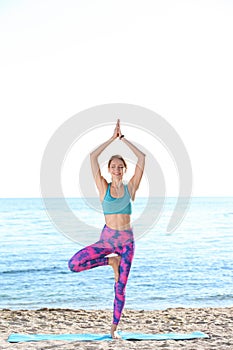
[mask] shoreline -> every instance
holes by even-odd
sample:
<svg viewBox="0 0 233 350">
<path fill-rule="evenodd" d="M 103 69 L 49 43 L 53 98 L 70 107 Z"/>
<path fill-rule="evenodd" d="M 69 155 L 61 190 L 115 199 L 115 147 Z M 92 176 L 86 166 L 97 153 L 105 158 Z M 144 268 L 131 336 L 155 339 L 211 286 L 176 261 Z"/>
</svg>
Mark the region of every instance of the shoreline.
<svg viewBox="0 0 233 350">
<path fill-rule="evenodd" d="M 119 347 L 121 349 L 138 349 L 139 345 L 141 350 L 152 349 L 190 349 L 201 349 L 205 350 L 210 349 L 222 350 L 233 349 L 233 307 L 228 307 L 184 308 L 180 307 L 176 308 L 169 308 L 165 310 L 152 310 L 154 311 L 124 309 L 118 330 L 126 332 L 157 333 L 188 333 L 199 331 L 206 333 L 210 338 L 206 339 L 198 339 L 177 341 L 173 340 L 153 341 L 127 341 L 119 340 L 94 342 L 54 341 L 29 342 L 12 344 L 7 342 L 8 336 L 12 333 L 21 333 L 25 334 L 42 333 L 58 334 L 63 333 L 94 333 L 109 334 L 112 318 L 112 310 L 80 310 L 52 308 L 43 308 L 36 310 L 18 310 L 0 309 L 0 349 L 47 349 L 58 348 L 66 350 L 75 349 L 83 350 L 90 349 L 97 350 L 114 349 Z"/>
</svg>

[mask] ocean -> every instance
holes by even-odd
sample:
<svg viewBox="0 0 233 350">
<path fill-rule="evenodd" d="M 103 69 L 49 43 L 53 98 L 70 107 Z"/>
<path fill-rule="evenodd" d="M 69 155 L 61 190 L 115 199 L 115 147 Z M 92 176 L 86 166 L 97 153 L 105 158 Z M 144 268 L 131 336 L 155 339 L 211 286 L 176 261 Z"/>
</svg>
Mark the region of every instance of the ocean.
<svg viewBox="0 0 233 350">
<path fill-rule="evenodd" d="M 160 220 L 146 234 L 136 241 L 136 248 L 135 255 L 127 285 L 125 307 L 132 309 L 143 309 L 147 310 L 162 309 L 173 307 L 220 307 L 233 306 L 233 197 L 194 197 L 185 218 L 175 232 L 169 234 L 165 232 L 176 198 L 167 198 Z M 85 309 L 112 309 L 114 294 L 114 280 L 112 268 L 107 266 L 97 268 L 79 273 L 73 273 L 68 270 L 67 263 L 70 257 L 83 246 L 72 241 L 56 229 L 49 219 L 40 198 L 14 199 L 0 199 L 0 308 L 17 309 L 60 308 Z M 82 220 L 89 219 L 92 215 L 87 206 L 83 211 L 83 201 L 79 198 L 67 199 L 75 208 L 75 212 L 82 212 Z M 133 209 L 136 216 L 139 211 L 144 199 L 138 198 Z M 98 224 L 100 228 L 104 225 L 103 216 L 98 213 Z"/>
</svg>

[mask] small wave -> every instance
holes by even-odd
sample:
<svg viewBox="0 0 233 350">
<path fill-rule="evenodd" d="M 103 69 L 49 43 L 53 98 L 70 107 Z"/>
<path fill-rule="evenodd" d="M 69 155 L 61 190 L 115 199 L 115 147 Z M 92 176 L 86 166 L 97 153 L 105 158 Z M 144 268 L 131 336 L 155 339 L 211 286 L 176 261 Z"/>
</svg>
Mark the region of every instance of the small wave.
<svg viewBox="0 0 233 350">
<path fill-rule="evenodd" d="M 204 300 L 208 301 L 215 300 L 213 301 L 222 300 L 232 300 L 233 298 L 233 294 L 218 294 L 209 296 L 208 295 L 199 297 L 195 297 L 194 300 L 198 301 L 202 301 Z"/>
<path fill-rule="evenodd" d="M 36 269 L 26 269 L 12 270 L 8 270 L 0 272 L 0 274 L 16 274 L 29 273 L 33 273 L 49 271 L 54 270 L 59 270 L 59 268 L 55 266 L 53 267 L 42 268 Z"/>
<path fill-rule="evenodd" d="M 227 212 L 229 213 L 224 213 L 224 216 L 227 217 L 232 216 L 233 214 L 233 212 Z"/>
<path fill-rule="evenodd" d="M 153 301 L 163 300 L 166 300 L 167 298 L 168 297 L 156 296 L 151 296 L 147 299 Z"/>
</svg>

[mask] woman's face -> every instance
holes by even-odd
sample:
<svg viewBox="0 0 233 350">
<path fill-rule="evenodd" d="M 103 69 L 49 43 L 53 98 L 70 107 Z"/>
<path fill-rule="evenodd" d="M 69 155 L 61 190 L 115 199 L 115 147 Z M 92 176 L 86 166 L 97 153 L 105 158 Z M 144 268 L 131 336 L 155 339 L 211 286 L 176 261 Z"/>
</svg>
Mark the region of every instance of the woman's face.
<svg viewBox="0 0 233 350">
<path fill-rule="evenodd" d="M 117 158 L 113 158 L 108 169 L 112 177 L 112 178 L 121 179 L 123 176 L 125 171 L 125 167 L 123 161 Z"/>
</svg>

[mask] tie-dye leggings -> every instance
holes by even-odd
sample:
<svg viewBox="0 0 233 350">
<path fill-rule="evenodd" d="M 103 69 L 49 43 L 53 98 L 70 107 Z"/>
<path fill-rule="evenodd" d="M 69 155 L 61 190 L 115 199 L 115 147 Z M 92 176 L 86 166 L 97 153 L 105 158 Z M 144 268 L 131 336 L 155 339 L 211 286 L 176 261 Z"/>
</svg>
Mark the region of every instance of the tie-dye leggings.
<svg viewBox="0 0 233 350">
<path fill-rule="evenodd" d="M 119 324 L 120 319 L 125 302 L 125 291 L 128 278 L 134 253 L 134 238 L 132 229 L 126 230 L 114 230 L 105 225 L 100 236 L 100 240 L 95 243 L 84 248 L 76 253 L 69 261 L 68 265 L 70 270 L 74 272 L 79 272 L 99 266 L 103 266 L 108 265 L 108 258 L 104 256 L 113 253 L 115 253 L 121 256 L 119 280 L 115 285 L 115 297 L 114 301 L 113 324 Z"/>
</svg>

